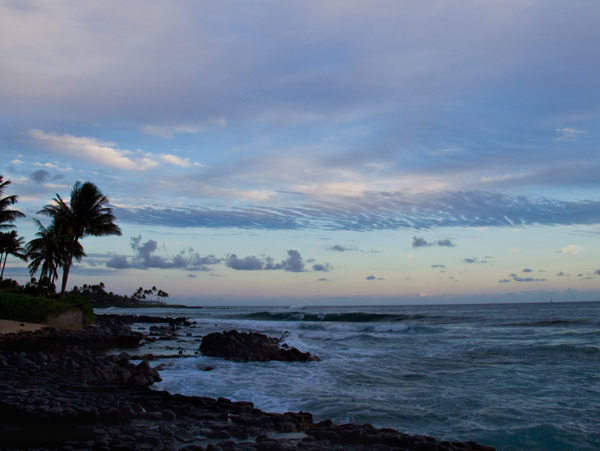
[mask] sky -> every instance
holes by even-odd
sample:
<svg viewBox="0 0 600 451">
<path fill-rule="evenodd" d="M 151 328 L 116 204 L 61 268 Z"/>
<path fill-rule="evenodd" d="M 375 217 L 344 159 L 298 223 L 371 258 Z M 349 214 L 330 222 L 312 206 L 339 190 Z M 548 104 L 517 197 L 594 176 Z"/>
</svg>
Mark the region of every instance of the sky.
<svg viewBox="0 0 600 451">
<path fill-rule="evenodd" d="M 12 182 L 4 195 L 19 195 L 18 209 L 28 216 L 15 224 L 27 241 L 35 237 L 37 212 L 57 195 L 67 198 L 75 181 L 93 181 L 108 198 L 123 236 L 83 239 L 87 257 L 72 269 L 68 286 L 104 282 L 108 290 L 125 295 L 154 285 L 170 294 L 170 301 L 191 304 L 327 304 L 600 301 L 600 3 L 596 0 L 430 0 L 426 1 L 374 0 L 230 1 L 0 0 L 0 174 Z M 5 275 L 24 283 L 30 279 L 26 264 L 9 258 Z"/>
</svg>

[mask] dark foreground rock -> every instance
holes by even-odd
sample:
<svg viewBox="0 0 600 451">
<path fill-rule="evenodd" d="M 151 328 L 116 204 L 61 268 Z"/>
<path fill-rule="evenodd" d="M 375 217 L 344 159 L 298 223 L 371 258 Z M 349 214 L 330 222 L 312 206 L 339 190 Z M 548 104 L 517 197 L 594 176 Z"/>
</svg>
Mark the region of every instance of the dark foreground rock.
<svg viewBox="0 0 600 451">
<path fill-rule="evenodd" d="M 254 408 L 252 403 L 231 401 L 223 398 L 188 397 L 150 389 L 149 385 L 159 376 L 146 362 L 136 365 L 129 362 L 126 354 L 106 355 L 86 348 L 74 341 L 85 342 L 85 335 L 76 338 L 50 331 L 39 333 L 3 336 L 0 343 L 0 449 L 71 450 L 82 449 L 105 450 L 300 450 L 471 450 L 476 451 L 493 449 L 470 442 L 442 442 L 430 437 L 411 436 L 389 429 L 377 429 L 369 425 L 336 425 L 328 421 L 315 424 L 310 413 L 266 413 Z M 90 332 L 99 339 L 101 330 L 106 332 L 117 329 L 103 326 Z"/>
<path fill-rule="evenodd" d="M 14 349 L 26 351 L 33 350 L 40 350 L 52 352 L 60 352 L 70 345 L 79 346 L 92 351 L 105 351 L 116 348 L 136 348 L 139 344 L 143 337 L 142 333 L 133 331 L 128 327 L 118 322 L 105 321 L 104 323 L 86 327 L 79 331 L 69 331 L 50 327 L 33 332 L 0 335 L 0 349 L 4 351 Z"/>
<path fill-rule="evenodd" d="M 239 332 L 235 330 L 229 331 L 217 332 L 206 335 L 202 340 L 200 347 L 200 352 L 205 356 L 219 357 L 238 362 L 261 361 L 261 362 L 274 360 L 283 361 L 316 361 L 320 360 L 317 356 L 313 356 L 308 352 L 302 352 L 295 348 L 284 345 L 280 345 L 281 340 L 267 336 L 263 334 L 251 332 Z"/>
<path fill-rule="evenodd" d="M 105 325 L 130 325 L 134 323 L 164 323 L 169 324 L 170 327 L 185 326 L 189 326 L 195 323 L 189 321 L 189 319 L 184 317 L 175 317 L 177 318 L 160 316 L 142 315 L 132 315 L 100 314 L 96 316 L 96 324 Z"/>
</svg>

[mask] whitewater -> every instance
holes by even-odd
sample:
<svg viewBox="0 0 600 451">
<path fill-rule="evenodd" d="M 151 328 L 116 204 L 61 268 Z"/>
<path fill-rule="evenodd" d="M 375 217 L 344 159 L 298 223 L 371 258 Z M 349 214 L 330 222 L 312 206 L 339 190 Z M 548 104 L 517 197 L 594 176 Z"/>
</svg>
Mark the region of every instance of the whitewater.
<svg viewBox="0 0 600 451">
<path fill-rule="evenodd" d="M 370 423 L 377 427 L 390 427 L 406 433 L 430 435 L 443 440 L 472 440 L 504 450 L 600 450 L 600 303 L 549 303 L 540 304 L 314 307 L 235 307 L 120 309 L 111 313 L 149 314 L 159 316 L 187 317 L 196 322 L 193 336 L 224 330 L 255 331 L 283 339 L 287 344 L 320 357 L 320 362 L 261 362 L 239 363 L 203 356 L 162 360 L 161 381 L 154 389 L 189 395 L 228 398 L 236 401 L 252 401 L 258 409 L 274 412 L 310 411 L 316 421 L 330 419 L 337 423 Z M 187 346 L 198 346 L 190 340 Z"/>
</svg>

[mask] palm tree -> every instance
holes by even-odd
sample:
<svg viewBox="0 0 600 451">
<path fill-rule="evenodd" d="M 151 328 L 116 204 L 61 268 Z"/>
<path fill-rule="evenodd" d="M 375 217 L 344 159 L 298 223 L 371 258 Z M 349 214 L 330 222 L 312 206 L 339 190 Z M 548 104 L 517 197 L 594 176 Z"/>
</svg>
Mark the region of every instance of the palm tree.
<svg viewBox="0 0 600 451">
<path fill-rule="evenodd" d="M 13 205 L 17 202 L 18 196 L 14 195 L 3 197 L 1 197 L 6 187 L 11 184 L 11 180 L 4 181 L 2 175 L 0 175 L 0 230 L 14 227 L 11 223 L 15 221 L 18 217 L 25 217 L 24 214 L 16 210 L 11 210 L 7 209 L 8 206 Z"/>
<path fill-rule="evenodd" d="M 58 276 L 58 268 L 62 267 L 63 260 L 67 252 L 67 237 L 59 232 L 56 225 L 52 224 L 46 228 L 40 221 L 36 219 L 39 229 L 35 238 L 27 244 L 27 254 L 30 260 L 29 267 L 32 278 L 41 266 L 40 280 L 48 279 L 50 285 L 54 285 L 55 281 Z M 86 255 L 80 243 L 78 243 L 73 257 L 79 262 Z"/>
<path fill-rule="evenodd" d="M 24 242 L 24 237 L 18 237 L 17 231 L 13 230 L 6 233 L 0 233 L 0 262 L 1 266 L 0 276 L 0 280 L 2 280 L 8 256 L 12 255 L 24 261 L 28 260 L 23 246 Z"/>
<path fill-rule="evenodd" d="M 110 201 L 102 194 L 95 184 L 88 182 L 82 183 L 78 180 L 73 186 L 70 199 L 68 203 L 58 195 L 53 199 L 54 203 L 45 206 L 39 213 L 52 217 L 53 225 L 65 240 L 64 253 L 60 260 L 63 271 L 61 290 L 61 296 L 65 294 L 70 269 L 74 258 L 79 260 L 85 255 L 79 241 L 86 236 L 98 236 L 121 235 L 121 230 L 114 222 L 115 218 L 110 208 L 105 205 Z"/>
</svg>

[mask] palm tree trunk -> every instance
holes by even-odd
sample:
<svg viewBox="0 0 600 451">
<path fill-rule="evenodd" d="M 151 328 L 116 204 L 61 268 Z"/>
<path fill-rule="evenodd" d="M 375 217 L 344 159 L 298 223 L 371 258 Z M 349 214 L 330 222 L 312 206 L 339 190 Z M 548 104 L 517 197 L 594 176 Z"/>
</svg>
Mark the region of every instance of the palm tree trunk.
<svg viewBox="0 0 600 451">
<path fill-rule="evenodd" d="M 72 245 L 64 265 L 63 268 L 63 275 L 61 287 L 61 291 L 59 297 L 62 300 L 65 296 L 66 288 L 70 270 L 79 238 L 75 238 Z"/>
<path fill-rule="evenodd" d="M 59 297 L 61 299 L 63 299 L 65 295 L 66 288 L 70 269 L 71 265 L 71 261 L 67 262 L 63 268 L 63 274 L 61 287 L 61 291 Z"/>
<path fill-rule="evenodd" d="M 7 260 L 8 254 L 8 252 L 7 251 L 4 255 L 4 259 L 2 264 L 2 268 L 0 274 L 0 280 L 3 280 L 3 276 Z M 0 256 L 0 263 L 2 260 L 2 256 Z"/>
</svg>

